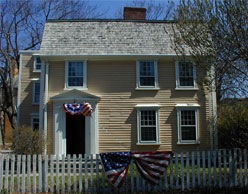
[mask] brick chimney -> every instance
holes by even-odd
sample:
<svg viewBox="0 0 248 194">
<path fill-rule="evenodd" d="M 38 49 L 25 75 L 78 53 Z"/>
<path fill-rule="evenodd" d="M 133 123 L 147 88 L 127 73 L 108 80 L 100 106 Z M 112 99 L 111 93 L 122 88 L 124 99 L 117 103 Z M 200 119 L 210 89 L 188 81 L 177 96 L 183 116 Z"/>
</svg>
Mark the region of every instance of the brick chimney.
<svg viewBox="0 0 248 194">
<path fill-rule="evenodd" d="M 146 20 L 146 8 L 142 8 L 130 7 L 124 7 L 124 20 Z"/>
</svg>

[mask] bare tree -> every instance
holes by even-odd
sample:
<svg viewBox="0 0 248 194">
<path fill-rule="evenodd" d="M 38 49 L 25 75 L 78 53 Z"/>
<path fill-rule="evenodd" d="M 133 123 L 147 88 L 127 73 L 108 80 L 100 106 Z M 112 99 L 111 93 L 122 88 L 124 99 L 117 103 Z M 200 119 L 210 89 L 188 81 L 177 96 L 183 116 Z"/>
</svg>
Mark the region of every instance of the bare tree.
<svg viewBox="0 0 248 194">
<path fill-rule="evenodd" d="M 146 15 L 146 19 L 149 20 L 158 20 L 158 19 L 162 20 L 166 20 L 170 18 L 174 10 L 174 3 L 172 2 L 167 1 L 161 2 L 157 2 L 154 0 L 133 0 L 125 5 L 125 6 L 132 7 L 142 7 L 147 9 Z M 117 18 L 122 19 L 123 17 L 123 8 L 120 8 L 116 11 L 115 16 Z"/>
<path fill-rule="evenodd" d="M 248 30 L 247 26 L 248 20 L 248 16 L 247 12 L 248 8 L 248 1 L 244 0 L 228 0 L 224 1 L 214 0 L 207 0 L 203 1 L 199 0 L 181 0 L 179 5 L 175 11 L 173 27 L 173 39 L 175 51 L 179 54 L 190 54 L 201 69 L 208 70 L 214 65 L 215 73 L 213 77 L 210 81 L 215 81 L 216 85 L 217 99 L 218 101 L 226 97 L 245 97 L 248 93 L 247 85 L 248 71 Z"/>
<path fill-rule="evenodd" d="M 20 50 L 38 49 L 40 45 L 43 30 L 46 20 L 51 19 L 69 19 L 98 18 L 103 16 L 104 10 L 100 10 L 97 5 L 91 5 L 88 0 L 1 0 L 0 3 L 0 76 L 0 86 L 3 90 L 4 96 L 1 96 L 2 102 L 0 109 L 7 115 L 13 129 L 16 128 L 16 121 L 17 111 L 15 102 L 13 85 L 14 87 L 13 73 L 15 66 L 19 67 L 19 62 Z"/>
</svg>

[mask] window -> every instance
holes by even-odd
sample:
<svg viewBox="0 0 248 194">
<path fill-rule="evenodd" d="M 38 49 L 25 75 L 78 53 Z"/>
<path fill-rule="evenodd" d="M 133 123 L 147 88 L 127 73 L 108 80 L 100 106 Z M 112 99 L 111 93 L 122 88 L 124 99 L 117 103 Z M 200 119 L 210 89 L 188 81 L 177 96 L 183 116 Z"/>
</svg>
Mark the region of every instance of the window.
<svg viewBox="0 0 248 194">
<path fill-rule="evenodd" d="M 189 88 L 196 88 L 196 74 L 195 65 L 191 62 L 176 62 L 176 88 L 186 89 Z"/>
<path fill-rule="evenodd" d="M 198 132 L 198 110 L 194 108 L 179 108 L 178 111 L 178 143 L 199 143 Z"/>
<path fill-rule="evenodd" d="M 33 84 L 33 104 L 39 104 L 40 96 L 40 82 L 38 81 L 34 81 Z"/>
<path fill-rule="evenodd" d="M 157 70 L 157 62 L 155 61 L 137 61 L 136 67 L 137 75 L 137 80 L 136 87 L 139 88 L 155 89 L 158 87 Z"/>
<path fill-rule="evenodd" d="M 39 130 L 39 114 L 37 113 L 32 113 L 31 116 L 31 126 L 33 130 Z"/>
<path fill-rule="evenodd" d="M 41 70 L 41 62 L 42 64 L 40 57 L 39 56 L 35 56 L 34 59 L 34 70 L 32 71 L 36 72 L 40 72 Z"/>
<path fill-rule="evenodd" d="M 84 61 L 68 61 L 66 64 L 66 88 L 79 88 L 86 89 L 87 87 L 87 85 L 86 80 L 87 82 L 86 75 L 86 62 Z"/>
<path fill-rule="evenodd" d="M 158 117 L 158 108 L 154 107 L 150 107 L 148 108 L 144 107 L 140 107 L 137 111 L 138 129 L 138 144 L 147 143 L 158 143 L 159 141 L 159 136 Z"/>
</svg>

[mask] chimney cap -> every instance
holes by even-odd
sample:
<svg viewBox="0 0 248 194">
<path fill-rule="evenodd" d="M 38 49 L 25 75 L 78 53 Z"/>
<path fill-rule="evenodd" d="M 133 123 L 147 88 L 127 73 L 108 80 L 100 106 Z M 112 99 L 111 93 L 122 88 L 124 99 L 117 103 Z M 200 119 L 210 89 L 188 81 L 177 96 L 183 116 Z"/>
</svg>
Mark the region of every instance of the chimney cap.
<svg viewBox="0 0 248 194">
<path fill-rule="evenodd" d="M 146 8 L 138 7 L 124 7 L 124 20 L 146 20 Z"/>
</svg>

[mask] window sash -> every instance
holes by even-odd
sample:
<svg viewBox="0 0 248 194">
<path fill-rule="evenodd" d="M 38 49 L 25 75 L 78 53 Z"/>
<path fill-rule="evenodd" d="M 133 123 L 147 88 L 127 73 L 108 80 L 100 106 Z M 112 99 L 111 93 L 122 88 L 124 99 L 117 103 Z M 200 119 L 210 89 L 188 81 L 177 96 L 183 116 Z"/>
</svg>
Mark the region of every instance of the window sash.
<svg viewBox="0 0 248 194">
<path fill-rule="evenodd" d="M 40 83 L 41 82 L 37 81 L 35 83 L 34 81 L 33 92 L 33 102 L 34 104 L 38 104 L 40 99 Z"/>
<path fill-rule="evenodd" d="M 187 61 L 185 62 L 178 61 L 177 63 L 176 61 L 176 87 L 179 88 L 196 88 L 196 68 L 194 63 L 192 62 Z"/>
<path fill-rule="evenodd" d="M 137 61 L 137 88 L 156 88 L 157 86 L 157 65 L 156 61 Z"/>
</svg>

